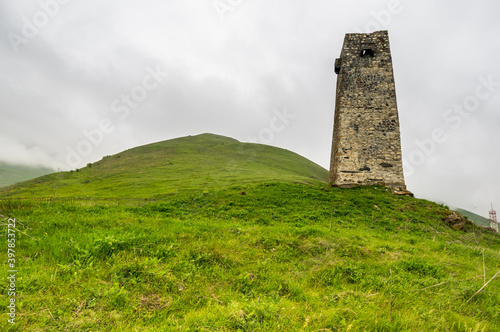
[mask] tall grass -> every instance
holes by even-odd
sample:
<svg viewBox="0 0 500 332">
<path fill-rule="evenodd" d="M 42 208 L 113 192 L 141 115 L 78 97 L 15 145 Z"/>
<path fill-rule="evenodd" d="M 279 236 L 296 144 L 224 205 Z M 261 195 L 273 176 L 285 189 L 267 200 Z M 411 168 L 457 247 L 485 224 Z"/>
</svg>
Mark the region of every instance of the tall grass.
<svg viewBox="0 0 500 332">
<path fill-rule="evenodd" d="M 475 227 L 473 234 L 449 229 L 441 219 L 448 213 L 446 208 L 423 200 L 396 196 L 382 187 L 339 189 L 316 185 L 276 183 L 263 183 L 179 193 L 158 201 L 101 199 L 64 201 L 0 201 L 0 214 L 19 219 L 19 229 L 34 238 L 18 234 L 18 318 L 16 326 L 9 326 L 4 314 L 0 324 L 5 330 L 20 331 L 164 331 L 495 331 L 500 324 L 500 282 L 494 280 L 468 303 L 473 294 L 500 269 L 500 238 Z M 1 296 L 0 305 L 5 314 L 8 297 Z M 8 282 L 3 278 L 0 284 L 5 291 Z"/>
</svg>

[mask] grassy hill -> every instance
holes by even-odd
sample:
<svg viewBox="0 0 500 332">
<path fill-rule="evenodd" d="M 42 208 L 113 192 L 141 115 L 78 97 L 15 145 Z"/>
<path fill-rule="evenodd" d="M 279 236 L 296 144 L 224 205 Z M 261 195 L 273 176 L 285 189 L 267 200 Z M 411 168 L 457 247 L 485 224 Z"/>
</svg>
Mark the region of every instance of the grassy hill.
<svg viewBox="0 0 500 332">
<path fill-rule="evenodd" d="M 500 237 L 468 223 L 458 231 L 442 221 L 452 213 L 446 207 L 424 200 L 395 195 L 385 187 L 333 188 L 326 186 L 326 170 L 287 150 L 242 143 L 216 135 L 201 135 L 139 147 L 105 159 L 77 172 L 47 176 L 6 189 L 0 196 L 0 213 L 4 219 L 16 218 L 16 326 L 9 325 L 6 319 L 8 296 L 0 296 L 1 330 L 62 331 L 497 331 L 500 324 L 500 279 L 493 279 L 478 295 L 473 295 L 500 270 Z M 10 283 L 3 277 L 0 283 L 5 295 Z M 23 195 L 27 199 L 4 199 Z M 9 269 L 4 259 L 4 272 Z"/>
<path fill-rule="evenodd" d="M 52 170 L 44 168 L 23 166 L 0 163 L 0 187 L 3 187 L 31 179 L 44 175 L 54 172 Z"/>
<path fill-rule="evenodd" d="M 161 198 L 177 192 L 188 190 L 201 191 L 211 188 L 221 188 L 231 185 L 279 180 L 289 182 L 314 183 L 328 180 L 328 172 L 318 165 L 292 152 L 274 147 L 257 144 L 243 143 L 231 138 L 210 134 L 185 137 L 147 145 L 128 150 L 118 154 L 107 157 L 80 170 L 56 173 L 14 186 L 0 189 L 0 196 L 7 197 L 133 197 Z"/>
</svg>

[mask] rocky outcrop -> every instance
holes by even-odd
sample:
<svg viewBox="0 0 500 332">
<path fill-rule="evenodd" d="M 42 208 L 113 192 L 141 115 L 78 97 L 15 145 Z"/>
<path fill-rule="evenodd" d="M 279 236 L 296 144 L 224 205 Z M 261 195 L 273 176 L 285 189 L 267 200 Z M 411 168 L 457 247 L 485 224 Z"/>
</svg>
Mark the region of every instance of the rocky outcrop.
<svg viewBox="0 0 500 332">
<path fill-rule="evenodd" d="M 473 223 L 464 216 L 461 214 L 455 211 L 449 211 L 449 213 L 443 220 L 447 225 L 454 229 L 460 230 L 463 231 L 468 231 L 472 229 L 473 227 Z"/>
</svg>

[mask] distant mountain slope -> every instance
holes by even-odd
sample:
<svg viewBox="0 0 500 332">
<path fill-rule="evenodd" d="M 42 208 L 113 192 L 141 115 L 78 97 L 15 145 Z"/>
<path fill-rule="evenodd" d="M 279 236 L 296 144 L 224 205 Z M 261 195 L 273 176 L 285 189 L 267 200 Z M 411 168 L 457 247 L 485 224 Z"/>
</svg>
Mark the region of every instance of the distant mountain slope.
<svg viewBox="0 0 500 332">
<path fill-rule="evenodd" d="M 466 210 L 462 209 L 456 209 L 456 211 L 461 213 L 466 216 L 477 225 L 485 227 L 489 227 L 490 225 L 490 220 L 481 216 Z"/>
<path fill-rule="evenodd" d="M 33 167 L 5 164 L 0 162 L 0 187 L 3 187 L 38 177 L 44 175 L 52 173 L 53 171 L 47 168 Z"/>
<path fill-rule="evenodd" d="M 174 139 L 138 147 L 110 156 L 77 171 L 57 173 L 5 188 L 0 189 L 0 197 L 51 197 L 55 196 L 84 197 L 160 197 L 182 190 L 196 190 L 200 191 L 240 184 L 270 181 L 309 183 L 328 181 L 328 171 L 298 154 L 283 149 L 259 144 L 243 143 L 231 138 L 212 134 L 204 134 Z"/>
</svg>

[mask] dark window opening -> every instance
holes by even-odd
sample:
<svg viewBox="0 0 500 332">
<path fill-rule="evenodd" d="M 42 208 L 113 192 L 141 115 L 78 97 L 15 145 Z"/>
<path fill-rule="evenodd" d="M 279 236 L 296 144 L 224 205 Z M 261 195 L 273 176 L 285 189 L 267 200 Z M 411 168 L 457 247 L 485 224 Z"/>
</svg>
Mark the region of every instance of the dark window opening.
<svg viewBox="0 0 500 332">
<path fill-rule="evenodd" d="M 369 56 L 373 57 L 374 55 L 374 53 L 373 49 L 363 49 L 361 52 L 360 56 L 363 57 Z"/>
<path fill-rule="evenodd" d="M 338 57 L 335 61 L 334 68 L 335 73 L 338 74 L 340 73 L 341 61 L 340 57 L 339 59 Z"/>
</svg>

